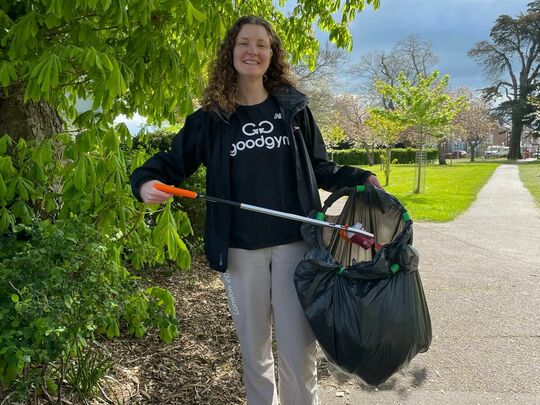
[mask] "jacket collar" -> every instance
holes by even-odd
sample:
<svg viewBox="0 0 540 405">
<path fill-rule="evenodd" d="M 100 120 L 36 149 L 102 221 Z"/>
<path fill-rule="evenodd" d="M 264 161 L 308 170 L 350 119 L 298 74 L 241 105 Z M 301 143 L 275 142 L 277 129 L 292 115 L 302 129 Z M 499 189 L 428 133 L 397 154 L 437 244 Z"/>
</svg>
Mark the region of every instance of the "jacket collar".
<svg viewBox="0 0 540 405">
<path fill-rule="evenodd" d="M 270 93 L 277 101 L 280 106 L 281 106 L 288 117 L 292 117 L 294 113 L 307 106 L 308 102 L 307 96 L 291 86 L 284 86 Z M 224 111 L 215 103 L 212 111 L 219 119 L 229 123 L 231 117 L 234 112 L 228 112 Z"/>
<path fill-rule="evenodd" d="M 302 93 L 295 88 L 291 86 L 287 86 L 279 89 L 271 93 L 285 112 L 287 116 L 292 117 L 296 111 L 306 107 L 308 103 L 308 99 L 306 95 Z"/>
</svg>

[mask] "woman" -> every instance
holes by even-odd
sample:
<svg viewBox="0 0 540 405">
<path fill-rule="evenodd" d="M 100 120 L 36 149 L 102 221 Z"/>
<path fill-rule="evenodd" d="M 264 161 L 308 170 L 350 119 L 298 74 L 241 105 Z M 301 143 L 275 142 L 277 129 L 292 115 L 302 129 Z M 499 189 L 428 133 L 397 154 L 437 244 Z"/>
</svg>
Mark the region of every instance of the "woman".
<svg viewBox="0 0 540 405">
<path fill-rule="evenodd" d="M 173 140 L 171 151 L 158 153 L 132 174 L 133 194 L 144 203 L 162 203 L 172 196 L 152 187 L 158 182 L 177 185 L 194 173 L 202 163 L 207 169 L 207 191 L 209 195 L 302 215 L 321 208 L 318 187 L 331 191 L 347 186 L 369 183 L 380 187 L 379 180 L 368 171 L 334 164 L 328 160 L 324 142 L 307 105 L 307 98 L 293 87 L 285 52 L 279 39 L 270 25 L 260 17 L 241 17 L 230 29 L 221 45 L 202 102 L 202 108 L 187 117 L 184 127 Z M 205 250 L 211 268 L 220 271 L 240 343 L 247 396 L 249 405 L 278 404 L 272 353 L 272 317 L 274 321 L 278 351 L 279 404 L 284 405 L 317 404 L 315 341 L 297 297 L 293 282 L 293 273 L 305 250 L 299 223 L 211 203 L 207 207 L 205 238 Z"/>
</svg>

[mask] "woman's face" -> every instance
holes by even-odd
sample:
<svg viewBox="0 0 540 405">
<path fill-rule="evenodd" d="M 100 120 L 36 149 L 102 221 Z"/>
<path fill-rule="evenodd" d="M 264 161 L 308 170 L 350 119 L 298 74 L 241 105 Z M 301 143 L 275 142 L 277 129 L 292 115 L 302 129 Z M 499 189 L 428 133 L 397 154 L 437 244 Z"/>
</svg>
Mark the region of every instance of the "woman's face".
<svg viewBox="0 0 540 405">
<path fill-rule="evenodd" d="M 239 79 L 253 79 L 262 78 L 269 66 L 272 57 L 271 42 L 269 34 L 263 26 L 252 24 L 244 24 L 241 28 L 236 38 L 233 53 L 233 63 Z"/>
</svg>

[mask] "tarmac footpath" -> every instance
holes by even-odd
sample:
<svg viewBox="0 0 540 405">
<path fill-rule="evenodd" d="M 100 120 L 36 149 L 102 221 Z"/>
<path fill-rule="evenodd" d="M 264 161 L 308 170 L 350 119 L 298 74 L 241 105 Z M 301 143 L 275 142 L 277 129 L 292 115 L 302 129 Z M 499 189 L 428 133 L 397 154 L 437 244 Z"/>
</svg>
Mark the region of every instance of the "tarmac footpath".
<svg viewBox="0 0 540 405">
<path fill-rule="evenodd" d="M 514 165 L 500 165 L 482 189 L 470 209 L 454 221 L 446 223 L 414 223 L 414 244 L 420 252 L 420 272 L 432 321 L 433 333 L 432 345 L 427 352 L 416 356 L 408 366 L 377 388 L 367 386 L 341 374 L 336 370 L 321 373 L 319 393 L 321 405 L 453 404 L 501 404 L 540 405 L 540 210 L 535 206 L 533 198 L 520 181 L 518 167 Z"/>
</svg>

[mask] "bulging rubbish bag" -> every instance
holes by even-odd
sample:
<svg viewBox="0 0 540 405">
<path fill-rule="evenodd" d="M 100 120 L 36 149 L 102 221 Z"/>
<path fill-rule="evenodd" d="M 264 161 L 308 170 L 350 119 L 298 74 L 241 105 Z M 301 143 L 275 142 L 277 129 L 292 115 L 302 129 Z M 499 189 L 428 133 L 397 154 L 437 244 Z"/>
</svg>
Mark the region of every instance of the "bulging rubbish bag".
<svg viewBox="0 0 540 405">
<path fill-rule="evenodd" d="M 367 250 L 338 236 L 338 231 L 330 231 L 314 225 L 302 225 L 302 233 L 310 249 L 296 268 L 294 280 L 300 301 L 316 338 L 329 361 L 345 372 L 353 375 L 372 385 L 379 385 L 407 364 L 418 353 L 427 351 L 431 342 L 431 323 L 426 301 L 418 270 L 418 253 L 412 245 L 412 221 L 405 209 L 397 199 L 384 191 L 371 186 L 360 186 L 341 190 L 334 193 L 324 202 L 323 213 L 341 197 L 348 197 L 341 213 L 335 222 L 343 224 L 362 224 L 363 228 L 375 235 L 376 243 Z"/>
</svg>

